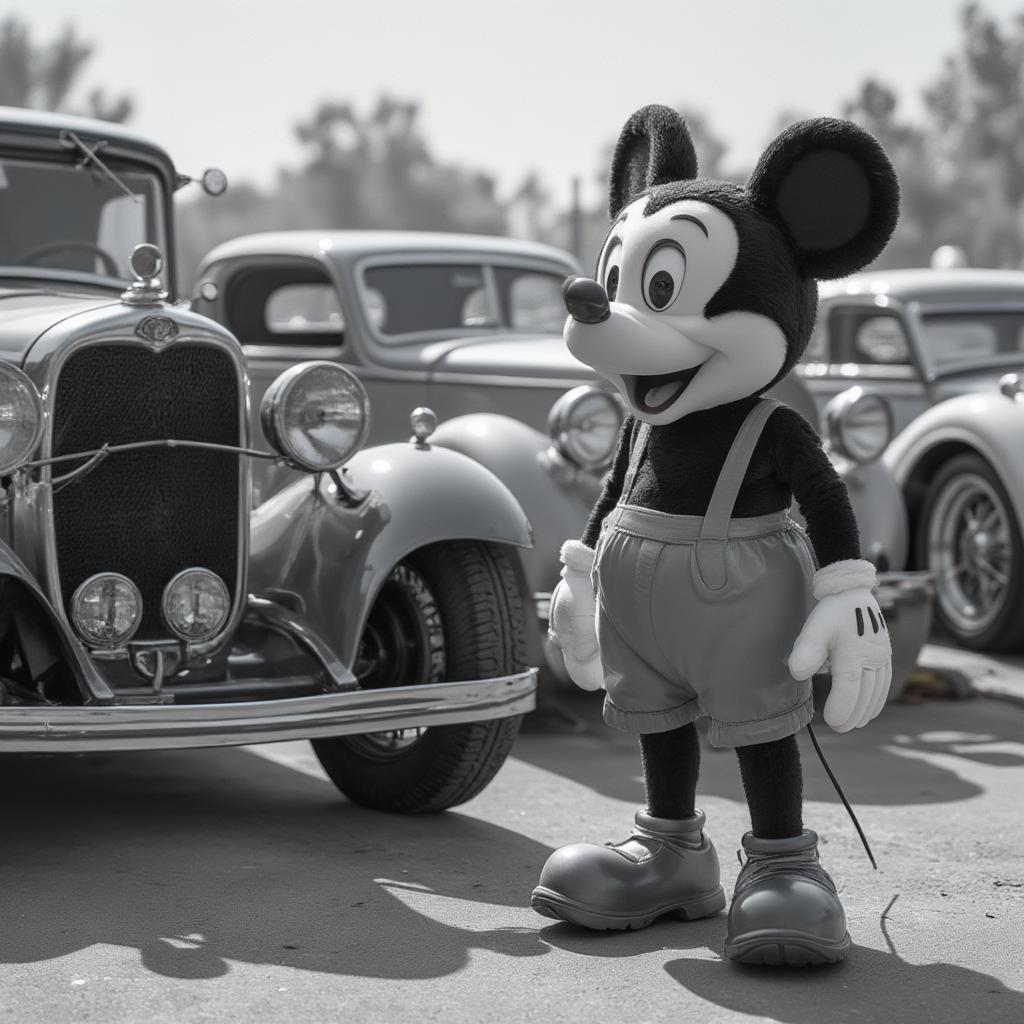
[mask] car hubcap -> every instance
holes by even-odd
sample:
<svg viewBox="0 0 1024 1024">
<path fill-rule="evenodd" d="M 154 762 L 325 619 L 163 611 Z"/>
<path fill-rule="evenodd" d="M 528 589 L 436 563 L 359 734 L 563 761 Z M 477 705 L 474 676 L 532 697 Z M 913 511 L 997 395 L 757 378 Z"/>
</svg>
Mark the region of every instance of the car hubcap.
<svg viewBox="0 0 1024 1024">
<path fill-rule="evenodd" d="M 937 597 L 944 615 L 957 631 L 969 635 L 977 634 L 990 627 L 1004 606 L 1009 592 L 1012 566 L 1012 548 L 1008 513 L 1002 501 L 987 480 L 975 474 L 963 474 L 951 479 L 939 494 L 928 528 L 928 567 L 935 573 Z"/>
</svg>

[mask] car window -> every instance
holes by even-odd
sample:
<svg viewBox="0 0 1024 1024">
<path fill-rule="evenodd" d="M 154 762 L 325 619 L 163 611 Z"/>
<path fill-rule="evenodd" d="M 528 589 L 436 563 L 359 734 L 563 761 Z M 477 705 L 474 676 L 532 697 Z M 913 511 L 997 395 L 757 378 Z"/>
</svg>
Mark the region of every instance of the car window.
<svg viewBox="0 0 1024 1024">
<path fill-rule="evenodd" d="M 97 169 L 75 164 L 3 157 L 0 168 L 0 270 L 8 274 L 24 268 L 30 271 L 69 271 L 117 281 L 130 280 L 129 258 L 135 245 L 148 240 L 167 252 L 163 216 L 163 195 L 161 182 L 155 173 L 134 169 L 111 158 L 109 163 L 121 184 L 116 183 Z M 121 191 L 120 184 L 130 191 L 130 196 Z"/>
<path fill-rule="evenodd" d="M 954 363 L 977 361 L 1015 355 L 1024 352 L 1024 313 L 1010 312 L 980 312 L 967 314 L 927 314 L 921 317 L 921 333 L 923 345 L 931 360 L 938 367 Z"/>
<path fill-rule="evenodd" d="M 271 334 L 296 335 L 323 334 L 335 333 L 341 335 L 344 330 L 344 320 L 337 294 L 333 286 L 325 283 L 289 284 L 275 289 L 267 299 L 264 315 L 266 328 Z"/>
<path fill-rule="evenodd" d="M 517 268 L 496 267 L 494 271 L 499 298 L 505 323 L 514 330 L 561 334 L 567 314 L 561 291 L 565 275 L 560 275 Z"/>
<path fill-rule="evenodd" d="M 437 331 L 495 328 L 500 321 L 481 265 L 425 263 L 368 267 L 363 274 L 363 304 L 368 321 L 384 339 L 396 341 L 405 336 Z"/>
<path fill-rule="evenodd" d="M 897 315 L 889 313 L 879 313 L 873 310 L 839 308 L 831 312 L 828 319 L 831 350 L 826 361 L 835 364 L 863 364 L 885 366 L 906 366 L 912 362 L 909 344 L 902 321 Z"/>
<path fill-rule="evenodd" d="M 910 360 L 908 343 L 901 321 L 893 316 L 872 316 L 864 319 L 857 325 L 854 337 L 854 345 L 859 362 L 867 362 L 879 364 L 907 364 Z"/>
<path fill-rule="evenodd" d="M 334 284 L 329 281 L 321 267 L 311 261 L 291 261 L 279 265 L 243 264 L 227 277 L 224 298 L 225 323 L 244 345 L 319 345 L 337 347 L 344 344 L 345 318 Z"/>
</svg>

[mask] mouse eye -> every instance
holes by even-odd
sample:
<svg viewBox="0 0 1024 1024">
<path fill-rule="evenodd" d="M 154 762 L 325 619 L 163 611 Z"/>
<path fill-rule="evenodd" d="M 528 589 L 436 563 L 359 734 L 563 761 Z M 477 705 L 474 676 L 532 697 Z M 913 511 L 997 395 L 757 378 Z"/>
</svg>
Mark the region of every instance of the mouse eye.
<svg viewBox="0 0 1024 1024">
<path fill-rule="evenodd" d="M 656 311 L 663 311 L 672 304 L 678 295 L 682 285 L 686 269 L 686 259 L 682 249 L 673 241 L 664 241 L 655 246 L 647 257 L 643 273 L 643 292 L 644 298 L 649 307 Z"/>
<path fill-rule="evenodd" d="M 622 252 L 623 248 L 621 243 L 617 239 L 608 250 L 603 260 L 602 283 L 610 300 L 615 300 L 618 288 L 621 270 Z"/>
</svg>

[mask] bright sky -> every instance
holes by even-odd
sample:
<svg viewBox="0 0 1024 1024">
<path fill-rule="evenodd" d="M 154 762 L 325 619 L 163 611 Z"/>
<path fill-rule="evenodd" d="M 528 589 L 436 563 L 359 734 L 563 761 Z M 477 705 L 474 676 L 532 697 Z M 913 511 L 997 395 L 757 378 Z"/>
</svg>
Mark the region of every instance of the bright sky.
<svg viewBox="0 0 1024 1024">
<path fill-rule="evenodd" d="M 69 20 L 97 47 L 82 83 L 136 96 L 135 127 L 164 146 L 187 174 L 217 164 L 233 179 L 269 183 L 278 166 L 300 160 L 292 126 L 325 98 L 353 99 L 364 111 L 381 91 L 422 101 L 422 123 L 438 159 L 458 161 L 495 173 L 505 193 L 534 168 L 564 202 L 573 175 L 582 175 L 590 190 L 600 153 L 633 110 L 649 102 L 687 105 L 707 113 L 714 131 L 730 144 L 726 165 L 751 166 L 767 141 L 779 111 L 832 115 L 868 74 L 894 85 L 909 113 L 920 110 L 919 95 L 956 43 L 961 0 L 620 0 L 616 4 L 575 0 L 182 0 L 150 3 L 125 0 L 14 0 L 4 8 L 31 24 L 37 41 L 50 38 Z M 983 8 L 1002 19 L 1024 9 L 1024 0 L 984 0 Z"/>
</svg>

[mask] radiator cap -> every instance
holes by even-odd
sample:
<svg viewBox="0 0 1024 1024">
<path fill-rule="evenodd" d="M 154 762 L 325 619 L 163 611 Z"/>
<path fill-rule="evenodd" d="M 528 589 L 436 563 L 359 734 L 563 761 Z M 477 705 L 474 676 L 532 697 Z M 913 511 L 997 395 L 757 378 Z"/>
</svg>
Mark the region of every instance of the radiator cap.
<svg viewBox="0 0 1024 1024">
<path fill-rule="evenodd" d="M 150 243 L 143 243 L 134 247 L 129 263 L 137 280 L 121 295 L 122 302 L 133 305 L 142 305 L 159 304 L 167 298 L 167 292 L 163 290 L 159 275 L 163 265 L 163 257 L 159 247 Z"/>
</svg>

